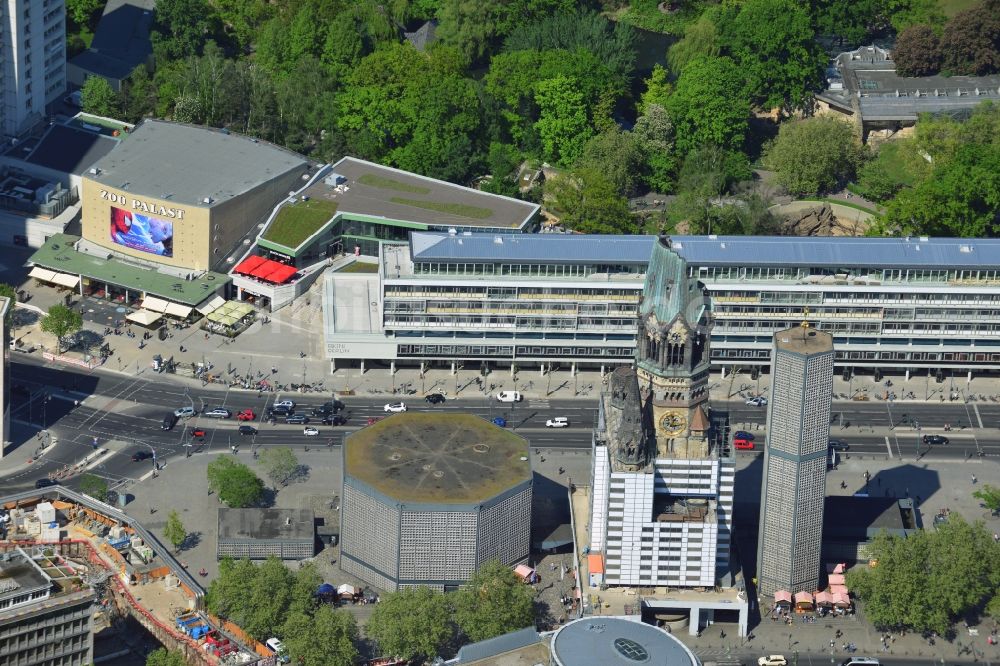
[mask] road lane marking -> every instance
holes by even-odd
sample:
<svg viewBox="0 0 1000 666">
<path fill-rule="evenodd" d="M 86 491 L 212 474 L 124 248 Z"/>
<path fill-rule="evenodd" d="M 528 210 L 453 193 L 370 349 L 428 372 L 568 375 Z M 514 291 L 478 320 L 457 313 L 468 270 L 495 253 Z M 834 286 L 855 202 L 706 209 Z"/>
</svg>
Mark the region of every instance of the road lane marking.
<svg viewBox="0 0 1000 666">
<path fill-rule="evenodd" d="M 980 428 L 984 427 L 982 419 L 978 408 L 978 404 L 973 403 L 973 410 L 975 414 Z"/>
<path fill-rule="evenodd" d="M 885 437 L 885 441 L 889 457 L 892 458 L 893 456 L 890 442 L 889 437 L 887 434 Z"/>
</svg>

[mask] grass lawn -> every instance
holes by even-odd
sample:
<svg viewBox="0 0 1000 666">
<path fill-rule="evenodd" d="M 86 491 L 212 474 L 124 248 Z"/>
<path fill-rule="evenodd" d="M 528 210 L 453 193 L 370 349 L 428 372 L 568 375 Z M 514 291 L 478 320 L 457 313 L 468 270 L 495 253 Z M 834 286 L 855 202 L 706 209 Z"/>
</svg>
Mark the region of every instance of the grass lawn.
<svg viewBox="0 0 1000 666">
<path fill-rule="evenodd" d="M 264 239 L 277 243 L 289 248 L 295 248 L 324 225 L 336 213 L 337 203 L 318 199 L 311 199 L 307 201 L 299 201 L 294 204 L 283 206 L 264 235 Z"/>
<path fill-rule="evenodd" d="M 389 200 L 395 203 L 417 207 L 444 213 L 452 214 L 464 217 L 476 219 L 486 219 L 494 215 L 492 210 L 464 204 L 433 201 L 428 201 L 398 197 L 393 197 Z"/>
<path fill-rule="evenodd" d="M 373 174 L 363 174 L 358 180 L 359 183 L 374 187 L 402 192 L 418 194 L 430 194 L 430 188 L 409 184 L 389 178 L 380 176 Z"/>
<path fill-rule="evenodd" d="M 346 266 L 336 271 L 336 272 L 347 273 L 368 273 L 372 274 L 378 272 L 378 265 L 374 263 L 368 262 L 354 261 Z"/>
<path fill-rule="evenodd" d="M 982 0 L 938 0 L 938 5 L 944 14 L 949 17 L 953 16 L 958 13 L 966 10 L 979 3 Z"/>
</svg>

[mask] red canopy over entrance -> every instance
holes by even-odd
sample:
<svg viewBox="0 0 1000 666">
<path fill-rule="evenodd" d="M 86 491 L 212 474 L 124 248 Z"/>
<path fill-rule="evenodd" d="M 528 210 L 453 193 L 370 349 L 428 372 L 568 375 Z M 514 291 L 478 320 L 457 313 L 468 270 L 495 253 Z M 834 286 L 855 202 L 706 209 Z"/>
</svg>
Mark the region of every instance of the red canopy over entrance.
<svg viewBox="0 0 1000 666">
<path fill-rule="evenodd" d="M 258 279 L 276 284 L 282 284 L 287 282 L 298 272 L 295 267 L 258 256 L 251 256 L 246 259 L 236 266 L 234 271 L 239 274 L 251 276 Z"/>
<path fill-rule="evenodd" d="M 238 264 L 234 269 L 234 272 L 245 275 L 252 275 L 253 271 L 263 264 L 267 259 L 260 256 L 254 255 L 249 257 L 248 257 Z"/>
</svg>

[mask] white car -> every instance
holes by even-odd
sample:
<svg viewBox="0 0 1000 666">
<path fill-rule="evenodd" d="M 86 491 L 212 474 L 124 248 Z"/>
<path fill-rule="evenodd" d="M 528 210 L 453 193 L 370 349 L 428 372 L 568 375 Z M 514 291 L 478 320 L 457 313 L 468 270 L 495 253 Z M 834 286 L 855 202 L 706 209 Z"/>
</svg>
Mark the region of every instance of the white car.
<svg viewBox="0 0 1000 666">
<path fill-rule="evenodd" d="M 497 394 L 497 400 L 500 402 L 509 403 L 520 402 L 522 398 L 521 394 L 517 391 L 502 391 Z"/>
<path fill-rule="evenodd" d="M 781 655 L 771 655 L 760 657 L 757 661 L 758 666 L 787 666 L 787 661 L 785 657 Z"/>
<path fill-rule="evenodd" d="M 546 427 L 555 428 L 561 428 L 568 427 L 570 424 L 568 418 L 564 417 L 556 417 L 552 419 L 548 419 L 545 423 Z"/>
<path fill-rule="evenodd" d="M 303 434 L 306 436 L 319 436 L 319 429 L 315 427 L 310 426 L 306 426 L 303 430 Z"/>
<path fill-rule="evenodd" d="M 273 637 L 266 640 L 265 645 L 277 656 L 280 663 L 289 663 L 290 659 L 286 649 L 282 642 L 278 639 Z"/>
<path fill-rule="evenodd" d="M 290 410 L 295 410 L 296 403 L 291 400 L 285 399 L 274 403 L 273 408 L 280 408 Z"/>
<path fill-rule="evenodd" d="M 389 403 L 384 406 L 384 411 L 386 412 L 397 413 L 406 412 L 407 410 L 405 403 L 400 402 L 398 403 Z"/>
<path fill-rule="evenodd" d="M 755 406 L 766 406 L 768 403 L 767 399 L 763 396 L 754 396 L 746 400 L 746 405 Z"/>
</svg>

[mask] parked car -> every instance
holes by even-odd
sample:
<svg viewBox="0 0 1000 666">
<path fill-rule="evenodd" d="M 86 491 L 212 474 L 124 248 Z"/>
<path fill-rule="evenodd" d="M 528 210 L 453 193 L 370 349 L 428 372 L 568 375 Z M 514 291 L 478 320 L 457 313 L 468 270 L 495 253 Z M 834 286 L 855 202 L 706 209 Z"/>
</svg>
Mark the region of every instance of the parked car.
<svg viewBox="0 0 1000 666">
<path fill-rule="evenodd" d="M 232 416 L 232 412 L 228 409 L 220 407 L 216 407 L 203 413 L 203 417 L 212 418 L 227 419 Z"/>
<path fill-rule="evenodd" d="M 172 429 L 176 424 L 179 418 L 173 413 L 169 413 L 165 415 L 161 424 L 161 430 L 166 431 L 172 430 Z"/>
<path fill-rule="evenodd" d="M 278 401 L 273 404 L 274 409 L 281 408 L 290 410 L 294 410 L 296 404 L 293 400 L 285 399 L 284 400 Z"/>
<path fill-rule="evenodd" d="M 446 402 L 446 397 L 440 393 L 432 393 L 425 396 L 425 401 L 431 404 L 438 404 Z"/>
<path fill-rule="evenodd" d="M 244 409 L 238 413 L 236 417 L 238 421 L 253 421 L 256 417 L 256 415 L 252 409 Z"/>
<path fill-rule="evenodd" d="M 192 407 L 184 407 L 177 409 L 173 412 L 176 417 L 181 418 L 189 418 L 195 416 L 198 412 Z"/>
<path fill-rule="evenodd" d="M 556 418 L 549 419 L 545 422 L 546 427 L 555 428 L 562 428 L 567 427 L 570 425 L 569 421 L 567 417 L 554 417 Z"/>
<path fill-rule="evenodd" d="M 497 400 L 500 402 L 509 403 L 520 402 L 522 399 L 522 395 L 517 391 L 502 391 L 497 394 Z"/>
<path fill-rule="evenodd" d="M 285 424 L 292 424 L 303 425 L 309 423 L 310 419 L 306 415 L 302 414 L 291 414 L 285 418 Z"/>
<path fill-rule="evenodd" d="M 837 451 L 847 451 L 851 448 L 848 443 L 842 440 L 834 439 L 829 440 L 829 445 L 830 449 Z"/>
<path fill-rule="evenodd" d="M 754 396 L 746 400 L 746 405 L 755 406 L 766 406 L 768 403 L 767 399 L 763 396 Z"/>
<path fill-rule="evenodd" d="M 322 420 L 323 425 L 336 426 L 344 425 L 347 423 L 347 419 L 345 416 L 337 414 L 325 416 Z"/>
<path fill-rule="evenodd" d="M 758 666 L 787 666 L 787 661 L 785 657 L 781 655 L 771 655 L 760 657 L 757 661 Z"/>
<path fill-rule="evenodd" d="M 407 410 L 405 403 L 401 402 L 396 403 L 389 403 L 384 406 L 384 412 L 397 413 L 406 412 Z"/>
<path fill-rule="evenodd" d="M 306 426 L 303 430 L 303 435 L 308 436 L 317 436 L 321 433 L 318 428 L 311 426 Z"/>
<path fill-rule="evenodd" d="M 258 431 L 255 427 L 248 425 L 240 425 L 238 429 L 240 435 L 243 436 L 256 435 Z"/>
<path fill-rule="evenodd" d="M 753 441 L 743 438 L 734 438 L 733 442 L 735 449 L 740 450 L 752 450 L 756 447 Z"/>
<path fill-rule="evenodd" d="M 754 434 L 746 431 L 736 431 L 733 435 L 734 439 L 744 439 L 750 441 L 754 441 L 755 437 Z"/>
<path fill-rule="evenodd" d="M 197 439 L 202 439 L 206 437 L 206 430 L 201 428 L 196 428 L 191 430 L 191 437 Z"/>
<path fill-rule="evenodd" d="M 57 480 L 46 478 L 42 478 L 35 481 L 35 488 L 38 489 L 60 485 Z"/>
<path fill-rule="evenodd" d="M 507 423 L 505 417 L 499 416 L 492 419 L 493 423 L 501 428 L 506 427 Z"/>
<path fill-rule="evenodd" d="M 290 658 L 284 645 L 278 638 L 270 638 L 265 641 L 265 645 L 277 656 L 280 663 L 289 663 Z"/>
<path fill-rule="evenodd" d="M 134 462 L 141 462 L 141 461 L 153 458 L 153 453 L 150 451 L 140 450 L 131 455 L 131 460 Z"/>
<path fill-rule="evenodd" d="M 929 445 L 945 445 L 949 444 L 950 440 L 946 437 L 941 435 L 923 435 L 923 443 Z"/>
</svg>

